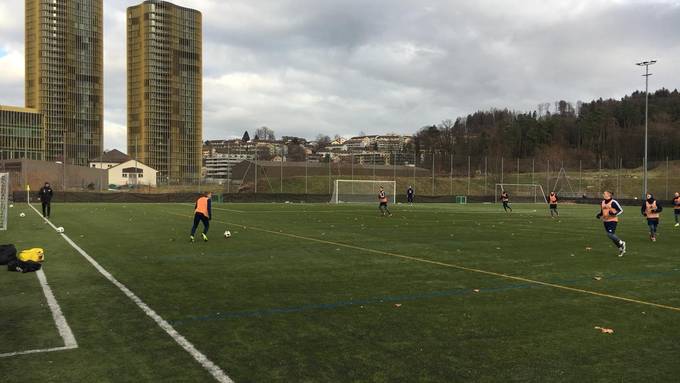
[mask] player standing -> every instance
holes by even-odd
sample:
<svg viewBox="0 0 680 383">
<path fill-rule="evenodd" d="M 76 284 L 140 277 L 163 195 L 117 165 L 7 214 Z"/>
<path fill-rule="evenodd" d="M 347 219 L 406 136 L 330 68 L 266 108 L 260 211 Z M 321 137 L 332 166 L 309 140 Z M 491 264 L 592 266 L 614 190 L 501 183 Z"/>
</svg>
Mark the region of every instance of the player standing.
<svg viewBox="0 0 680 383">
<path fill-rule="evenodd" d="M 194 235 L 199 224 L 199 222 L 203 222 L 204 230 L 202 234 L 201 234 L 204 241 L 208 241 L 207 233 L 209 228 L 209 222 L 212 217 L 211 212 L 211 199 L 212 193 L 208 192 L 203 196 L 202 196 L 196 201 L 195 208 L 195 213 L 193 225 L 191 230 L 190 239 L 191 243 L 195 241 Z"/>
<path fill-rule="evenodd" d="M 388 199 L 385 192 L 383 187 L 381 186 L 380 185 L 378 197 L 380 203 L 379 208 L 379 209 L 384 217 L 387 213 L 390 216 L 392 216 L 388 208 Z"/>
<path fill-rule="evenodd" d="M 555 192 L 554 191 L 550 193 L 549 198 L 549 207 L 551 218 L 559 217 L 559 213 L 557 209 L 558 199 L 558 198 Z"/>
<path fill-rule="evenodd" d="M 51 213 L 51 200 L 53 196 L 53 191 L 48 181 L 44 185 L 39 191 L 38 195 L 40 202 L 41 200 L 43 217 L 49 218 Z"/>
<path fill-rule="evenodd" d="M 414 191 L 411 185 L 410 187 L 410 184 L 407 190 L 407 200 L 410 205 L 413 205 L 414 201 Z"/>
<path fill-rule="evenodd" d="M 655 199 L 651 193 L 647 193 L 646 198 L 647 198 L 643 203 L 641 209 L 641 214 L 647 218 L 647 222 L 650 230 L 650 239 L 652 242 L 656 242 L 656 235 L 659 222 L 660 213 L 663 209 L 660 203 Z"/>
<path fill-rule="evenodd" d="M 675 227 L 680 227 L 680 193 L 676 192 L 674 196 L 673 202 L 675 222 Z"/>
<path fill-rule="evenodd" d="M 618 216 L 624 211 L 617 201 L 613 199 L 612 193 L 609 191 L 603 191 L 603 199 L 601 202 L 601 211 L 596 215 L 597 219 L 602 219 L 607 235 L 617 247 L 619 250 L 619 257 L 622 257 L 626 251 L 626 242 L 622 240 L 615 234 L 618 222 Z"/>
<path fill-rule="evenodd" d="M 512 209 L 509 204 L 509 194 L 504 189 L 501 195 L 501 200 L 503 205 L 504 211 L 507 213 L 509 209 L 511 213 L 512 211 Z"/>
</svg>

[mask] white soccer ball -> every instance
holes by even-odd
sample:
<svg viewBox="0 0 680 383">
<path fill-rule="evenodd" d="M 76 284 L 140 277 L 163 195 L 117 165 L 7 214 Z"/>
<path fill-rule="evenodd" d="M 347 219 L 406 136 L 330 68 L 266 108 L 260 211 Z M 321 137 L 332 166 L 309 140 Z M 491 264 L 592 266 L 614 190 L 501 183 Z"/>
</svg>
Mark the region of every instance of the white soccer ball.
<svg viewBox="0 0 680 383">
<path fill-rule="evenodd" d="M 10 204 L 9 207 L 12 208 L 15 206 L 12 204 Z"/>
<path fill-rule="evenodd" d="M 63 227 L 59 227 L 55 230 L 59 233 L 63 233 L 64 232 L 64 228 Z"/>
<path fill-rule="evenodd" d="M 230 231 L 228 230 L 224 232 L 224 237 L 226 238 L 230 238 L 232 235 Z"/>
<path fill-rule="evenodd" d="M 25 213 L 22 212 L 18 215 L 21 217 L 25 217 Z"/>
</svg>

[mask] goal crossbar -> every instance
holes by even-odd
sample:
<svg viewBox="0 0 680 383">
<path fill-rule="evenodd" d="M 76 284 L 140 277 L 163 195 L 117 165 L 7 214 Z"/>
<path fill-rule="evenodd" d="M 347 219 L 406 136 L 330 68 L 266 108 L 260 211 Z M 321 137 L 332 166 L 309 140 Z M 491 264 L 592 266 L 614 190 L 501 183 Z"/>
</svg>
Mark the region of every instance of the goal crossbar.
<svg viewBox="0 0 680 383">
<path fill-rule="evenodd" d="M 378 201 L 379 186 L 384 188 L 386 196 L 392 203 L 396 203 L 396 182 L 384 180 L 359 180 L 335 179 L 333 193 L 330 203 L 369 203 Z"/>
<path fill-rule="evenodd" d="M 529 191 L 528 195 L 522 197 L 533 197 L 535 203 L 539 202 L 539 198 L 543 200 L 547 204 L 548 202 L 547 197 L 541 184 L 524 184 L 516 183 L 512 184 L 508 183 L 499 183 L 495 185 L 494 196 L 494 202 L 498 202 L 499 198 L 499 189 L 501 193 L 502 192 L 508 189 L 511 189 L 516 192 L 522 189 Z"/>
</svg>

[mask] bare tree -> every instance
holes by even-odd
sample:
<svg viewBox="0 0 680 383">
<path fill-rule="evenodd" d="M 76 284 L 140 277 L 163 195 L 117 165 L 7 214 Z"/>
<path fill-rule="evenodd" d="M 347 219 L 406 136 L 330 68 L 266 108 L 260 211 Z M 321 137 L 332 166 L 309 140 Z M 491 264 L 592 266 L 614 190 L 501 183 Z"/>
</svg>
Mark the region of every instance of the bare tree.
<svg viewBox="0 0 680 383">
<path fill-rule="evenodd" d="M 275 134 L 273 130 L 265 126 L 262 127 L 257 129 L 255 133 L 259 140 L 267 140 L 272 141 L 276 139 Z"/>
</svg>

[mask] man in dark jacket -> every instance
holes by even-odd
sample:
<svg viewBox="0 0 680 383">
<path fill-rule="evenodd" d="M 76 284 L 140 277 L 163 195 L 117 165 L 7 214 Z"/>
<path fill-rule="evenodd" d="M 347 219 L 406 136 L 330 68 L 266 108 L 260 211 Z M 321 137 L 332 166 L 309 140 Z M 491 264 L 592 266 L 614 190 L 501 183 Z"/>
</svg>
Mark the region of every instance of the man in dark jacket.
<svg viewBox="0 0 680 383">
<path fill-rule="evenodd" d="M 50 182 L 46 182 L 44 186 L 40 190 L 38 196 L 42 204 L 42 211 L 43 217 L 49 218 L 51 211 L 51 200 L 53 196 L 53 191 L 49 183 Z"/>
</svg>

